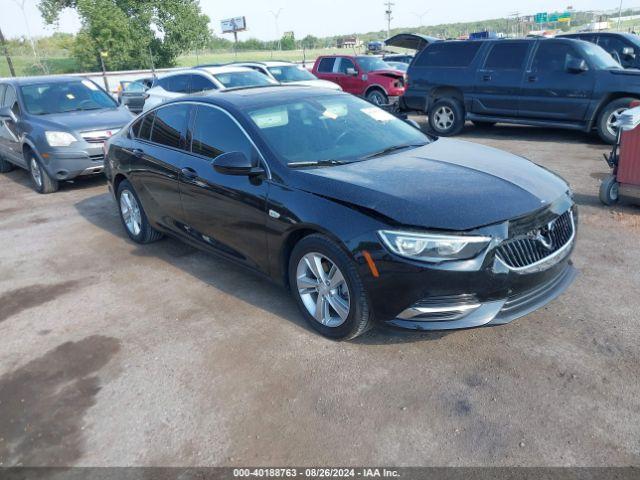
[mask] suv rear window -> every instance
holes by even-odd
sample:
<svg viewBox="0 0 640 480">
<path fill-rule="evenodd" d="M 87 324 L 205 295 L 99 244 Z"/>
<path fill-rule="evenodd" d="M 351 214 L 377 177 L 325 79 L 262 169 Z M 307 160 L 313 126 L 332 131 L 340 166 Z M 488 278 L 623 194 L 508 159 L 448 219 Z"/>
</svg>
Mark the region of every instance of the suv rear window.
<svg viewBox="0 0 640 480">
<path fill-rule="evenodd" d="M 332 72 L 333 70 L 334 63 L 336 59 L 333 57 L 325 57 L 327 58 L 322 58 L 319 64 L 318 69 L 319 72 L 328 73 Z"/>
<path fill-rule="evenodd" d="M 526 58 L 529 47 L 529 43 L 519 42 L 515 43 L 513 42 L 495 42 L 486 60 L 484 69 L 507 70 L 517 70 L 522 69 Z"/>
<path fill-rule="evenodd" d="M 471 42 L 461 41 L 457 42 L 446 43 L 442 42 L 434 43 L 425 48 L 415 61 L 415 66 L 434 67 L 466 67 L 471 64 L 481 46 L 481 42 Z"/>
</svg>

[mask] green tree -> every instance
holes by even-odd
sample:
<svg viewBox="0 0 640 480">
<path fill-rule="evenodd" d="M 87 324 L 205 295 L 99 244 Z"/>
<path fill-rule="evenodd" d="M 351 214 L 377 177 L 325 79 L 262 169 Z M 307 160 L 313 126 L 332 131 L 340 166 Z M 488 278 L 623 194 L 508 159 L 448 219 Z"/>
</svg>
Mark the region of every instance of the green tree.
<svg viewBox="0 0 640 480">
<path fill-rule="evenodd" d="M 208 28 L 209 18 L 201 13 L 199 0 L 40 0 L 39 7 L 46 24 L 56 23 L 62 10 L 68 8 L 75 9 L 83 23 L 72 51 L 80 67 L 87 69 L 98 69 L 100 65 L 100 54 L 105 53 L 103 57 L 106 67 L 110 70 L 141 68 L 149 68 L 152 57 L 155 67 L 166 67 L 175 65 L 177 56 L 187 51 L 204 47 L 211 40 L 211 34 Z"/>
<path fill-rule="evenodd" d="M 283 50 L 294 50 L 296 49 L 296 45 L 295 40 L 293 33 L 290 34 L 292 35 L 284 35 L 281 39 L 281 43 L 280 48 Z"/>
<path fill-rule="evenodd" d="M 306 35 L 301 41 L 301 47 L 307 49 L 312 49 L 317 48 L 317 46 L 321 44 L 321 40 L 318 38 L 312 35 Z"/>
</svg>

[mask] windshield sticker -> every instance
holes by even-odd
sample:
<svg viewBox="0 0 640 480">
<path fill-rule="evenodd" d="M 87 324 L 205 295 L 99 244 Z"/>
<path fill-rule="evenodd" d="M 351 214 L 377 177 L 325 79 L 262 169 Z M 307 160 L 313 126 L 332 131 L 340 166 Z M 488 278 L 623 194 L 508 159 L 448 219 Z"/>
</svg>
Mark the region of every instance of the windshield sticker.
<svg viewBox="0 0 640 480">
<path fill-rule="evenodd" d="M 379 122 L 387 122 L 396 118 L 391 114 L 379 108 L 375 107 L 368 107 L 361 109 L 361 111 L 375 120 Z"/>
<path fill-rule="evenodd" d="M 66 94 L 66 98 L 70 100 L 74 100 L 75 98 L 74 94 L 68 93 Z"/>
<path fill-rule="evenodd" d="M 251 117 L 258 127 L 262 129 L 284 126 L 288 124 L 288 112 L 286 108 L 279 107 L 274 109 L 264 110 L 258 112 L 252 113 Z"/>
<path fill-rule="evenodd" d="M 82 80 L 82 84 L 88 88 L 93 91 L 97 91 L 98 89 L 98 87 L 92 82 L 88 80 Z"/>
</svg>

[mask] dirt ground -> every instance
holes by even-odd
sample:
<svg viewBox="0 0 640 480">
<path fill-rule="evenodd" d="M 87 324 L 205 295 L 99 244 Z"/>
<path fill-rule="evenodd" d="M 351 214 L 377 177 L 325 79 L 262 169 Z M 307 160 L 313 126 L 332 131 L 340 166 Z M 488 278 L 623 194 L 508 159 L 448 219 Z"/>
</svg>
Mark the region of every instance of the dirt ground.
<svg viewBox="0 0 640 480">
<path fill-rule="evenodd" d="M 640 464 L 640 241 L 640 208 L 628 205 L 606 208 L 598 202 L 598 184 L 608 169 L 601 155 L 609 149 L 583 133 L 503 126 L 480 130 L 470 125 L 459 139 L 490 145 L 528 157 L 565 177 L 572 184 L 582 219 L 574 259 L 581 275 L 565 294 L 545 308 L 506 326 L 444 333 L 416 333 L 380 328 L 352 342 L 336 343 L 316 335 L 305 325 L 289 293 L 243 270 L 170 239 L 141 248 L 127 239 L 103 178 L 65 184 L 59 193 L 43 196 L 32 192 L 26 172 L 18 170 L 0 178 L 0 465 L 189 465 L 619 465 Z"/>
</svg>

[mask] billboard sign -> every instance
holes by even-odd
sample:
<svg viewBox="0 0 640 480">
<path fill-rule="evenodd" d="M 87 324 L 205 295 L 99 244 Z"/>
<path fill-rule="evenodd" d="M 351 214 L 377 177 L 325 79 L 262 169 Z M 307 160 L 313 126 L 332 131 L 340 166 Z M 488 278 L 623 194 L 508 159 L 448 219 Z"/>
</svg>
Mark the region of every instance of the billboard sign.
<svg viewBox="0 0 640 480">
<path fill-rule="evenodd" d="M 548 13 L 546 12 L 542 12 L 540 13 L 536 13 L 534 19 L 536 24 L 537 23 L 547 23 L 548 19 Z"/>
<path fill-rule="evenodd" d="M 221 33 L 232 33 L 246 30 L 246 20 L 244 16 L 221 20 Z"/>
</svg>

